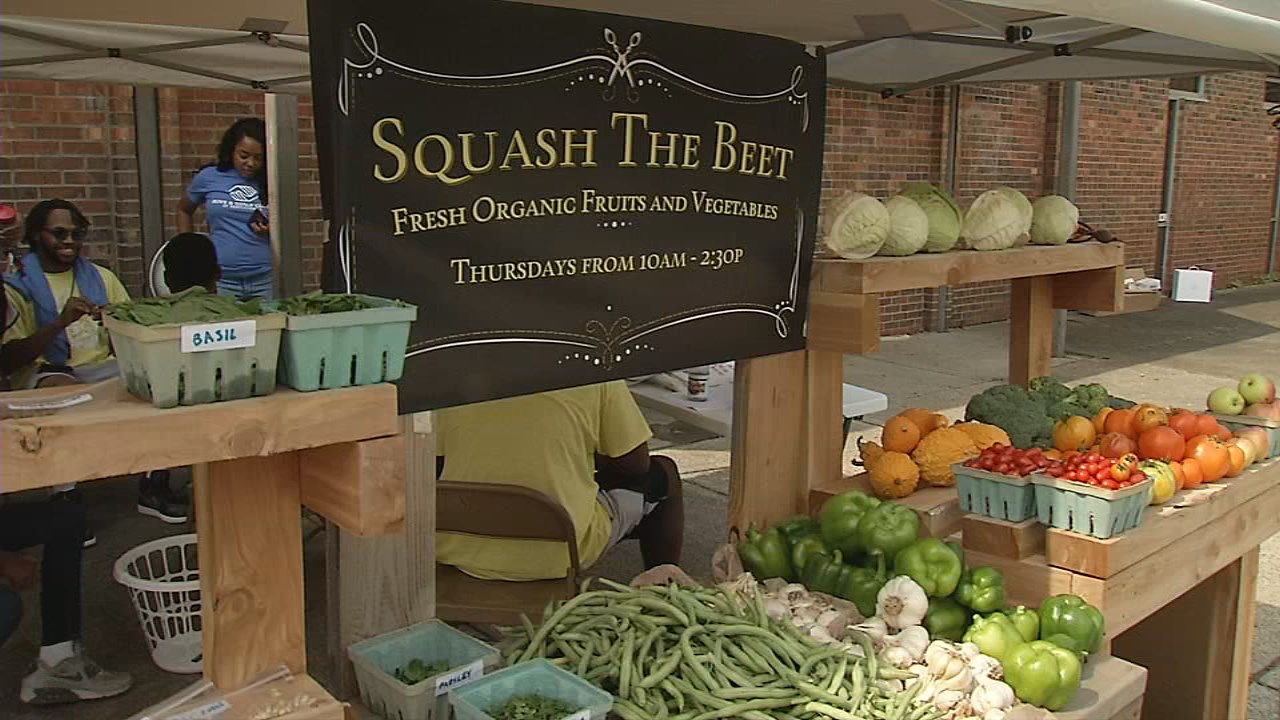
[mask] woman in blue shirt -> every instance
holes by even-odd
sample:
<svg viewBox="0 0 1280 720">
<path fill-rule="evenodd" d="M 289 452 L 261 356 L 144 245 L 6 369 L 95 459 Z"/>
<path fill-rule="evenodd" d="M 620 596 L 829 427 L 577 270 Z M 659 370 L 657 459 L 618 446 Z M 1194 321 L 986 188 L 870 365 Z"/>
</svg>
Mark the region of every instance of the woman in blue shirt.
<svg viewBox="0 0 1280 720">
<path fill-rule="evenodd" d="M 219 146 L 217 162 L 198 171 L 179 205 L 176 218 L 179 233 L 192 232 L 196 210 L 203 205 L 221 269 L 221 278 L 218 282 L 219 292 L 244 300 L 255 298 L 269 299 L 274 296 L 273 273 L 273 253 L 265 217 L 267 205 L 266 132 L 264 120 L 258 118 L 244 118 L 233 124 L 225 133 Z"/>
</svg>

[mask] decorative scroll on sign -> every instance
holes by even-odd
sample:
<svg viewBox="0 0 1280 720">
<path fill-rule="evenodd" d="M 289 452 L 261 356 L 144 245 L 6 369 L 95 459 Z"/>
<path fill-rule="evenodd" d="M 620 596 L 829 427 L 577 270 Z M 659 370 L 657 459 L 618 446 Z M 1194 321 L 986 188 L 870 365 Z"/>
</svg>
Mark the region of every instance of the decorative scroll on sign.
<svg viewBox="0 0 1280 720">
<path fill-rule="evenodd" d="M 798 44 L 778 39 L 627 17 L 487 0 L 424 4 L 400 0 L 312 0 L 310 18 L 314 97 L 333 231 L 330 275 L 336 288 L 401 299 L 419 305 L 401 386 L 404 411 L 422 410 L 801 348 L 820 183 L 825 93 L 825 65 Z"/>
</svg>

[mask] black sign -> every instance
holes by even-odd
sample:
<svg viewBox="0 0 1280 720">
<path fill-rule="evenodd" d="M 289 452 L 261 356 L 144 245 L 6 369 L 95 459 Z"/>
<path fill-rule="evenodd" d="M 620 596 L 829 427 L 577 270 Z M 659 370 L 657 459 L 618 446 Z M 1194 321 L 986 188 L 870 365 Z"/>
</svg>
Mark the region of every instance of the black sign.
<svg viewBox="0 0 1280 720">
<path fill-rule="evenodd" d="M 400 387 L 404 411 L 422 410 L 801 348 L 820 184 L 825 98 L 825 64 L 796 43 L 760 36 L 612 15 L 489 0 L 419 3 L 406 0 L 312 0 L 310 17 L 314 91 L 333 230 L 331 276 L 339 289 L 402 299 L 420 306 Z"/>
</svg>

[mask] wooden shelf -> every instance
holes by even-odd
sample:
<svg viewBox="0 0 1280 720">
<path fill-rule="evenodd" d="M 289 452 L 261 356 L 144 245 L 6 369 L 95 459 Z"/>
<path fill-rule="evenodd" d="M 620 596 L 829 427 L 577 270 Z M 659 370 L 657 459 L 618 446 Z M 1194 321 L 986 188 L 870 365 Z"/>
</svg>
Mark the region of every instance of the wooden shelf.
<svg viewBox="0 0 1280 720">
<path fill-rule="evenodd" d="M 869 295 L 912 289 L 937 287 L 1116 268 L 1122 273 L 1124 260 L 1123 245 L 1116 243 L 1104 244 L 1091 241 L 1057 246 L 1029 246 L 1000 251 L 957 251 L 934 254 L 919 254 L 906 257 L 876 257 L 858 261 L 835 258 L 815 258 L 812 289 L 816 291 Z"/>
<path fill-rule="evenodd" d="M 306 393 L 283 389 L 267 397 L 160 410 L 128 394 L 121 382 L 114 380 L 85 388 L 93 394 L 93 401 L 39 417 L 0 420 L 0 456 L 5 460 L 0 492 L 5 493 L 168 468 L 249 457 L 258 457 L 393 435 L 397 433 L 396 388 L 388 384 Z M 66 396 L 66 387 L 5 395 L 11 397 Z"/>
</svg>

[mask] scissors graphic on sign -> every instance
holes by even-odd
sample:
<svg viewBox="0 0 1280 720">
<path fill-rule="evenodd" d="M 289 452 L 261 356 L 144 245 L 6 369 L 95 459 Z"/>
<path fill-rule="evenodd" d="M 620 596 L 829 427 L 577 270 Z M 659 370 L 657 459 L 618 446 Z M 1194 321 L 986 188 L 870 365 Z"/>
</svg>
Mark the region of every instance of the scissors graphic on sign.
<svg viewBox="0 0 1280 720">
<path fill-rule="evenodd" d="M 630 53 L 641 43 L 642 35 L 638 30 L 630 36 L 628 44 L 625 50 L 619 47 L 617 35 L 611 28 L 604 28 L 604 37 L 617 56 L 614 61 L 614 65 L 607 82 L 606 99 L 612 99 L 615 94 L 614 84 L 621 77 L 625 78 L 628 84 L 628 99 L 634 102 L 638 99 L 635 79 L 631 70 L 631 66 L 634 61 L 630 59 Z"/>
</svg>

